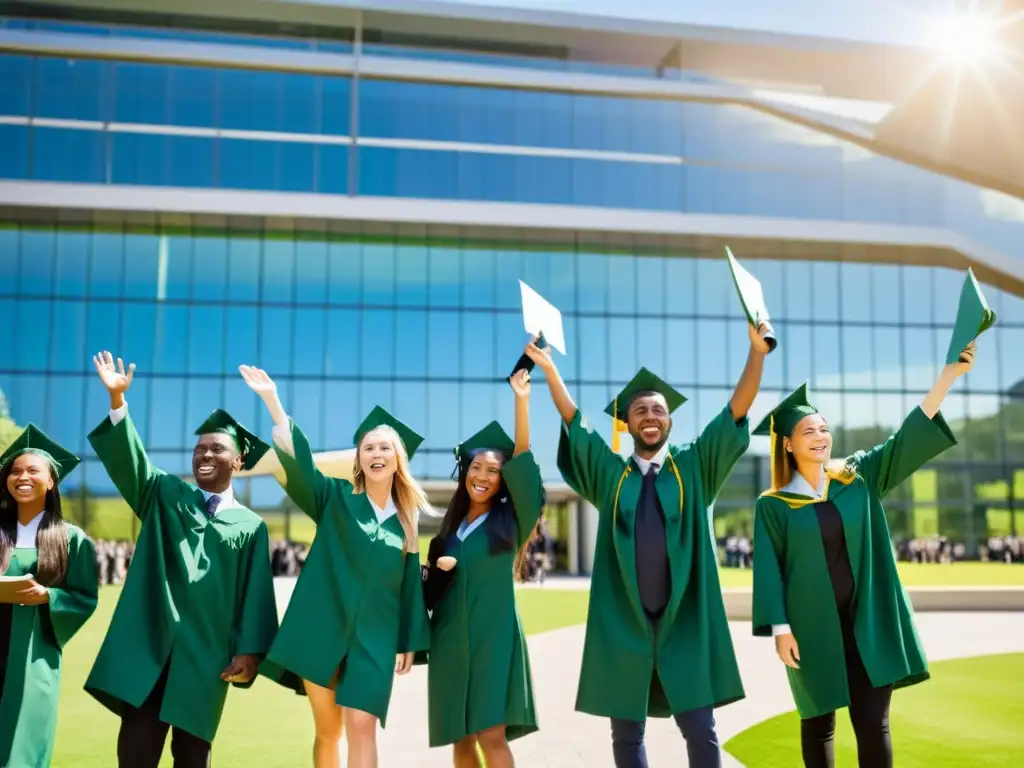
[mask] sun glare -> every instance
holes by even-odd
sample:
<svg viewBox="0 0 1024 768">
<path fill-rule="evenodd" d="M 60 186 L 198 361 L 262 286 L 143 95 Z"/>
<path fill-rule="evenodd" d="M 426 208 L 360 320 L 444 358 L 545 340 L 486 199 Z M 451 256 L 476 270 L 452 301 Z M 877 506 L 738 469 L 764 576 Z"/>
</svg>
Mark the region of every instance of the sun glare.
<svg viewBox="0 0 1024 768">
<path fill-rule="evenodd" d="M 997 49 L 995 34 L 997 23 L 990 16 L 977 13 L 966 12 L 949 15 L 935 21 L 932 25 L 932 44 L 945 56 L 959 63 L 975 63 L 993 54 Z"/>
</svg>

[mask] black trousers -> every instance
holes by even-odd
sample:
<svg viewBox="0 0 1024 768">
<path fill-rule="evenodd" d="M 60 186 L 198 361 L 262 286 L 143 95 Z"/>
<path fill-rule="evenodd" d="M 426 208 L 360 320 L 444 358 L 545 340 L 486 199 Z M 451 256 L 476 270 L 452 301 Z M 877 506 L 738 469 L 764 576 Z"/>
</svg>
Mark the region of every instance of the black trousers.
<svg viewBox="0 0 1024 768">
<path fill-rule="evenodd" d="M 125 704 L 117 745 L 118 762 L 119 768 L 158 768 L 168 731 L 172 731 L 171 746 L 174 768 L 209 768 L 211 761 L 211 744 L 196 736 L 160 720 L 159 716 L 169 669 L 169 662 L 143 705 L 137 708 Z"/>
<path fill-rule="evenodd" d="M 851 623 L 844 622 L 843 635 L 850 700 L 849 712 L 857 743 L 859 768 L 893 768 L 893 758 L 889 722 L 889 712 L 892 690 L 892 685 L 873 688 L 856 646 Z M 804 765 L 808 768 L 834 768 L 835 762 L 834 754 L 835 712 L 801 720 L 801 746 Z"/>
</svg>

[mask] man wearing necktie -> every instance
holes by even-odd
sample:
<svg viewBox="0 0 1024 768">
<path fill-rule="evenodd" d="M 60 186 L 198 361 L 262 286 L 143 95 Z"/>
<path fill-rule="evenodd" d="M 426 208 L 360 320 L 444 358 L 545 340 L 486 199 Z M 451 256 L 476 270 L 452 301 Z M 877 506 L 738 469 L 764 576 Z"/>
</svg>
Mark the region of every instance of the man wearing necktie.
<svg viewBox="0 0 1024 768">
<path fill-rule="evenodd" d="M 125 396 L 135 371 L 105 351 L 94 358 L 95 367 L 110 397 L 110 414 L 88 437 L 122 497 L 141 522 L 135 554 L 106 637 L 85 686 L 88 691 L 122 719 L 116 751 L 120 768 L 157 768 L 169 729 L 175 768 L 209 767 L 212 747 L 229 686 L 250 687 L 260 662 L 274 639 L 278 624 L 270 562 L 268 530 L 262 519 L 237 501 L 232 484 L 235 471 L 252 468 L 269 449 L 223 410 L 215 410 L 196 432 L 198 439 L 191 458 L 195 485 L 152 466 L 128 412 Z"/>
<path fill-rule="evenodd" d="M 716 544 L 709 527 L 710 508 L 732 469 L 750 443 L 746 416 L 760 387 L 770 325 L 750 329 L 750 349 L 744 371 L 728 404 L 691 444 L 679 446 L 669 444 L 673 413 L 686 399 L 647 369 L 642 369 L 606 409 L 616 428 L 611 445 L 590 429 L 563 382 L 548 350 L 529 344 L 525 353 L 544 371 L 554 403 L 564 423 L 558 450 L 558 466 L 567 484 L 600 510 L 584 651 L 576 705 L 578 711 L 610 718 L 616 768 L 647 768 L 644 738 L 647 716 L 674 718 L 685 739 L 691 768 L 716 768 L 722 762 L 712 709 L 744 698 L 718 579 Z M 616 449 L 618 432 L 627 430 L 633 439 L 634 454 L 625 460 Z"/>
</svg>

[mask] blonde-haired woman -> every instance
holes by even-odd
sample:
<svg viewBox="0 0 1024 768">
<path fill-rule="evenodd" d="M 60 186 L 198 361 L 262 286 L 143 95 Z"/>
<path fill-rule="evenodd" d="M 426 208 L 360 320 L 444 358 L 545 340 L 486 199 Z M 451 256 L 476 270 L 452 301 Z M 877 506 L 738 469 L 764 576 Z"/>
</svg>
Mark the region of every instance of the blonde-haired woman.
<svg viewBox="0 0 1024 768">
<path fill-rule="evenodd" d="M 427 497 L 409 472 L 408 461 L 423 439 L 383 409 L 376 407 L 355 432 L 356 457 L 353 482 L 327 477 L 316 468 L 308 442 L 299 428 L 285 414 L 273 380 L 259 368 L 239 367 L 246 384 L 263 399 L 274 421 L 274 446 L 285 472 L 285 490 L 294 503 L 314 521 L 318 530 L 275 641 L 259 672 L 309 697 L 316 733 L 313 751 L 314 768 L 339 767 L 339 745 L 343 727 L 347 734 L 349 768 L 377 767 L 376 729 L 378 720 L 384 726 L 393 683 L 392 664 L 399 675 L 410 671 L 416 651 L 425 651 L 429 644 L 429 625 L 422 592 L 418 552 L 417 520 L 419 511 L 428 507 Z"/>
</svg>

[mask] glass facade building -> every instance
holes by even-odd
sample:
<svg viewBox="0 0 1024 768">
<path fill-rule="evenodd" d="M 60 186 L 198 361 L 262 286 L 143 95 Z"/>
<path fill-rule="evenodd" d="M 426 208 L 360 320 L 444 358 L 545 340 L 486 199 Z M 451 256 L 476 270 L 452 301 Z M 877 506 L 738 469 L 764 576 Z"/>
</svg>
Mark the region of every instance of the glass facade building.
<svg viewBox="0 0 1024 768">
<path fill-rule="evenodd" d="M 864 227 L 864 245 L 876 245 L 880 225 L 898 244 L 938 229 L 1014 264 L 1024 261 L 1024 201 L 898 162 L 810 127 L 738 104 L 589 93 L 466 82 L 465 69 L 452 69 L 452 81 L 380 74 L 388 65 L 472 67 L 481 77 L 614 77 L 619 83 L 705 83 L 701 73 L 629 69 L 522 54 L 375 42 L 373 30 L 319 29 L 303 37 L 20 16 L 0 20 L 0 185 L 10 190 L 60 189 L 77 212 L 4 200 L 0 230 L 0 322 L 12 344 L 0 367 L 0 384 L 15 423 L 35 422 L 86 459 L 64 489 L 81 521 L 98 535 L 111 535 L 109 516 L 95 511 L 115 490 L 88 445 L 87 433 L 106 413 L 105 394 L 89 364 L 92 353 L 107 348 L 139 366 L 130 407 L 155 462 L 169 472 L 188 473 L 194 429 L 211 409 L 222 406 L 269 437 L 270 420 L 236 373 L 239 363 L 260 364 L 280 381 L 284 403 L 318 450 L 345 448 L 359 419 L 376 403 L 392 409 L 427 438 L 412 468 L 441 489 L 452 471 L 452 447 L 493 418 L 511 427 L 512 399 L 503 379 L 524 345 L 518 282 L 524 280 L 564 311 L 568 352 L 560 367 L 584 411 L 611 432 L 599 412 L 641 364 L 661 374 L 691 399 L 676 416 L 675 441 L 690 439 L 728 400 L 746 357 L 746 330 L 719 247 L 705 240 L 603 233 L 601 222 L 632 212 L 753 220 Z M 836 432 L 838 453 L 869 447 L 893 429 L 931 386 L 945 353 L 966 261 L 908 256 L 903 264 L 853 256 L 829 243 L 758 234 L 756 248 L 732 247 L 763 282 L 781 341 L 769 360 L 755 418 L 806 379 Z M 955 389 L 944 409 L 961 443 L 894 493 L 888 507 L 897 538 L 942 532 L 973 547 L 992 533 L 1019 530 L 1024 493 L 1024 362 L 1014 345 L 1024 327 L 1024 299 L 1003 282 L 985 288 L 1000 323 L 982 339 L 975 371 Z M 756 438 L 715 506 L 718 531 L 749 528 L 754 498 L 767 481 L 766 445 Z M 394 221 L 264 213 L 281 199 L 395 204 Z M 558 420 L 544 389 L 533 397 L 533 442 L 546 479 L 556 488 Z M 485 218 L 499 204 L 558 218 L 561 210 L 593 216 L 594 228 L 551 233 Z M 420 200 L 473 206 L 474 225 L 411 223 L 396 212 Z M 241 492 L 253 507 L 273 515 L 284 496 L 272 477 L 247 480 Z M 203 194 L 230 190 L 236 205 L 258 200 L 259 215 L 206 209 Z M 140 208 L 92 210 L 112 191 L 136 189 Z M 141 216 L 146 198 L 162 190 L 177 195 L 173 213 Z M 367 76 L 358 57 L 380 68 Z"/>
</svg>

